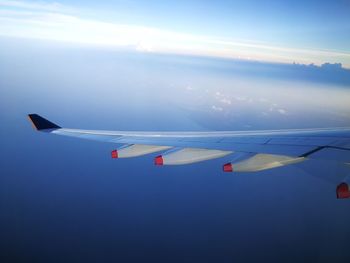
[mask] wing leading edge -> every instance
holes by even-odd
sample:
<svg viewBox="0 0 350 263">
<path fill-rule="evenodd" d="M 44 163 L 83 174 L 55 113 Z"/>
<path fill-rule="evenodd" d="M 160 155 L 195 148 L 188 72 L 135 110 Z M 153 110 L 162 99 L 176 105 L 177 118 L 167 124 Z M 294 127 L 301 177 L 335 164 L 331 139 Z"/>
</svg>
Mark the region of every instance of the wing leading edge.
<svg viewBox="0 0 350 263">
<path fill-rule="evenodd" d="M 123 146 L 112 151 L 112 158 L 129 158 L 164 151 L 161 155 L 156 156 L 154 161 L 155 165 L 182 165 L 219 158 L 230 155 L 232 161 L 223 165 L 223 172 L 248 172 L 259 171 L 306 161 L 312 159 L 336 162 L 346 166 L 350 165 L 350 128 L 275 130 L 252 131 L 194 132 L 152 132 L 130 131 L 109 131 L 74 129 L 63 128 L 37 114 L 29 114 L 28 116 L 34 127 L 38 131 L 77 138 L 122 144 Z M 337 198 L 350 198 L 350 192 L 347 181 L 346 175 L 342 175 L 337 190 Z"/>
</svg>

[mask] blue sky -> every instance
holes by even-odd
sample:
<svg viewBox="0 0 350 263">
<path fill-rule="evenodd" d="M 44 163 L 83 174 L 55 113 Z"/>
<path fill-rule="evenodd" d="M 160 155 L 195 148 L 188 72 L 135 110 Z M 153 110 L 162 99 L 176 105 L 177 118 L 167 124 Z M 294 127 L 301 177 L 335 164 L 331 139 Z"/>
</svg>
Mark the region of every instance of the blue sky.
<svg viewBox="0 0 350 263">
<path fill-rule="evenodd" d="M 348 1 L 180 1 L 173 2 L 165 1 L 91 1 L 6 1 L 0 0 L 0 35 L 6 36 L 49 39 L 69 42 L 135 49 L 141 52 L 169 53 L 247 59 L 271 62 L 314 64 L 320 65 L 326 62 L 342 63 L 344 67 L 350 68 L 350 5 Z"/>
</svg>

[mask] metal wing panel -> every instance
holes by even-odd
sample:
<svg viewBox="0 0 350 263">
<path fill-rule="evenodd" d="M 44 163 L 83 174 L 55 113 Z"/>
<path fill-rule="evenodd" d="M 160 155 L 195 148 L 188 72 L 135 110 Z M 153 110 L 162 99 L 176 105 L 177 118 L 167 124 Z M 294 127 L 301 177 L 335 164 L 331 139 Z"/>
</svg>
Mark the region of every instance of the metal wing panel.
<svg viewBox="0 0 350 263">
<path fill-rule="evenodd" d="M 316 146 L 314 147 L 329 145 L 335 142 L 336 139 L 332 137 L 280 137 L 276 138 L 271 138 L 268 142 L 268 144 L 289 145 L 303 145 Z"/>
<path fill-rule="evenodd" d="M 53 131 L 52 133 L 61 135 L 70 136 L 86 139 L 97 139 L 101 141 L 126 144 L 141 144 L 158 145 L 180 147 L 184 147 L 201 148 L 233 151 L 254 152 L 258 153 L 283 154 L 287 154 L 291 156 L 298 156 L 312 150 L 315 146 L 303 145 L 288 145 L 266 144 L 265 142 L 271 139 L 270 137 L 251 138 L 247 137 L 242 138 L 237 137 L 230 142 L 227 138 L 219 136 L 218 137 L 210 136 L 209 138 L 204 136 L 195 138 L 193 133 L 191 136 L 183 137 L 181 133 L 179 135 L 173 134 L 166 134 L 160 136 L 141 133 L 134 135 L 126 133 L 130 135 L 119 135 L 111 132 L 105 131 L 95 134 L 96 131 L 72 130 L 62 129 Z"/>
<path fill-rule="evenodd" d="M 127 144 L 138 144 L 181 147 L 186 147 L 246 152 L 276 154 L 281 154 L 291 156 L 299 156 L 314 150 L 316 147 L 333 146 L 348 146 L 350 142 L 350 129 L 340 129 L 336 130 L 328 129 L 290 130 L 255 131 L 225 132 L 160 132 L 104 131 L 72 129 L 59 128 L 49 132 L 56 134 L 100 141 Z M 318 158 L 320 155 L 311 154 L 310 158 Z"/>
<path fill-rule="evenodd" d="M 345 148 L 350 149 L 350 139 L 349 137 L 347 138 L 338 138 L 331 144 L 330 145 L 330 146 L 341 147 Z"/>
<path fill-rule="evenodd" d="M 311 157 L 309 158 L 321 160 L 334 161 L 344 163 L 350 163 L 350 150 L 345 149 L 331 148 L 325 148 L 321 150 L 316 152 L 309 156 Z"/>
</svg>

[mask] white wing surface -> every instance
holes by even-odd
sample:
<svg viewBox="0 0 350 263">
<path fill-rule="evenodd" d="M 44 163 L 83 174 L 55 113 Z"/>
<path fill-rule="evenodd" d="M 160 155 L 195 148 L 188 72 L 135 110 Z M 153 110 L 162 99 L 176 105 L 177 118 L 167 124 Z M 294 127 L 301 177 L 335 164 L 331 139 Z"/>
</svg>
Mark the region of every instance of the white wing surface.
<svg viewBox="0 0 350 263">
<path fill-rule="evenodd" d="M 164 152 L 154 158 L 155 165 L 181 165 L 204 161 L 231 155 L 232 161 L 223 165 L 223 172 L 254 172 L 307 161 L 311 159 L 335 162 L 345 166 L 350 166 L 350 128 L 297 129 L 289 130 L 277 130 L 243 131 L 235 132 L 231 131 L 195 132 L 151 132 L 129 131 L 112 131 L 71 129 L 63 128 L 36 114 L 28 114 L 29 118 L 36 129 L 43 132 L 66 136 L 112 143 L 122 144 L 123 146 L 112 151 L 112 158 L 129 158 L 159 152 Z M 346 175 L 342 175 L 336 192 L 338 198 L 350 198 L 350 193 Z"/>
</svg>

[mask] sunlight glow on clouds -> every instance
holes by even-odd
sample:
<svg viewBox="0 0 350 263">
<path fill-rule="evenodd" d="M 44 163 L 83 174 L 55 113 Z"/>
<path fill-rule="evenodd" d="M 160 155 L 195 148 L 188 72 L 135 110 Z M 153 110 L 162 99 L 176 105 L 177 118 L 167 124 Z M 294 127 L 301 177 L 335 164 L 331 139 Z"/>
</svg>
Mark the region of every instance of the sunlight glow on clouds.
<svg viewBox="0 0 350 263">
<path fill-rule="evenodd" d="M 318 65 L 328 62 L 333 63 L 340 62 L 346 67 L 350 67 L 350 53 L 325 50 L 314 50 L 275 46 L 267 44 L 261 44 L 230 40 L 192 34 L 187 34 L 143 26 L 111 23 L 100 20 L 87 19 L 75 12 L 70 8 L 58 3 L 11 1 L 0 1 L 0 35 L 14 37 L 20 37 L 44 39 L 121 48 L 127 48 L 141 52 L 151 52 L 231 58 L 248 59 L 261 61 L 291 63 L 295 62 L 306 64 L 314 63 Z"/>
</svg>

